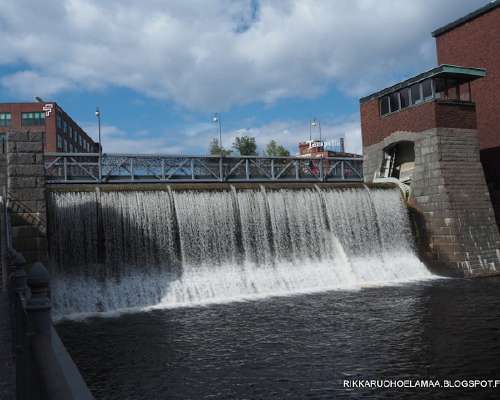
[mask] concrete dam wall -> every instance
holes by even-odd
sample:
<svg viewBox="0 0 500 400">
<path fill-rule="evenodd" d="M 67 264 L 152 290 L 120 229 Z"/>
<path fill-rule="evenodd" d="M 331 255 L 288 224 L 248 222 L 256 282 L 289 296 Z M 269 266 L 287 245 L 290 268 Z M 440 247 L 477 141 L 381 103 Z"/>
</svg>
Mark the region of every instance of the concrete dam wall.
<svg viewBox="0 0 500 400">
<path fill-rule="evenodd" d="M 53 297 L 55 312 L 60 315 L 152 306 L 168 307 L 332 289 L 358 288 L 364 285 L 427 278 L 432 275 L 415 255 L 407 210 L 397 189 L 359 187 L 355 188 L 314 187 L 301 189 L 271 189 L 267 188 L 214 190 L 101 191 L 87 192 L 50 192 L 48 201 L 50 264 L 54 280 Z"/>
</svg>

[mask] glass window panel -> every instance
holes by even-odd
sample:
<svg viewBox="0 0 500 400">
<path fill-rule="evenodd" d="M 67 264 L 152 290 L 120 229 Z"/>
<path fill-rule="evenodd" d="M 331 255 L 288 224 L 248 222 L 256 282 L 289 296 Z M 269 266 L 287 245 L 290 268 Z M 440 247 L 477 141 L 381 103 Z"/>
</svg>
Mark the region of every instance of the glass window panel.
<svg viewBox="0 0 500 400">
<path fill-rule="evenodd" d="M 420 84 L 422 85 L 423 97 L 424 99 L 428 99 L 432 97 L 432 83 L 431 79 L 426 79 Z"/>
<path fill-rule="evenodd" d="M 461 85 L 460 86 L 460 100 L 463 101 L 471 101 L 470 87 L 469 83 L 465 83 Z"/>
<path fill-rule="evenodd" d="M 410 104 L 410 98 L 409 89 L 404 89 L 400 91 L 400 99 L 401 107 L 402 109 L 408 107 Z"/>
<path fill-rule="evenodd" d="M 387 96 L 385 96 L 381 98 L 380 103 L 380 109 L 381 115 L 384 115 L 389 113 L 390 112 L 389 107 L 389 97 Z"/>
<path fill-rule="evenodd" d="M 442 78 L 436 78 L 435 80 L 434 78 L 435 92 L 435 97 L 439 99 L 443 99 L 446 98 L 446 81 Z"/>
<path fill-rule="evenodd" d="M 394 112 L 399 110 L 399 96 L 397 92 L 389 95 L 390 109 L 391 112 Z"/>
<path fill-rule="evenodd" d="M 459 98 L 459 94 L 458 90 L 459 82 L 455 79 L 447 79 L 447 98 L 453 100 L 458 100 Z"/>
<path fill-rule="evenodd" d="M 412 104 L 416 104 L 422 101 L 420 89 L 420 85 L 418 84 L 416 84 L 410 87 L 411 97 L 411 102 Z"/>
</svg>

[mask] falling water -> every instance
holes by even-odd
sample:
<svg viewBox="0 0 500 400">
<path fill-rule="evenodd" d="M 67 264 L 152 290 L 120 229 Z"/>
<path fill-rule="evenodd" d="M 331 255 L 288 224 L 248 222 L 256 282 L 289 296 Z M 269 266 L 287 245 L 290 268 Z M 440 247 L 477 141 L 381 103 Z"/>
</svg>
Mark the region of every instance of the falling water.
<svg viewBox="0 0 500 400">
<path fill-rule="evenodd" d="M 51 266 L 53 277 L 53 299 L 56 316 L 148 306 L 168 307 L 342 288 L 355 288 L 366 285 L 426 278 L 432 276 L 414 254 L 407 211 L 397 190 L 360 188 L 338 189 L 316 188 L 296 190 L 242 190 L 210 191 L 179 190 L 165 191 L 53 192 L 50 197 L 49 215 Z"/>
</svg>

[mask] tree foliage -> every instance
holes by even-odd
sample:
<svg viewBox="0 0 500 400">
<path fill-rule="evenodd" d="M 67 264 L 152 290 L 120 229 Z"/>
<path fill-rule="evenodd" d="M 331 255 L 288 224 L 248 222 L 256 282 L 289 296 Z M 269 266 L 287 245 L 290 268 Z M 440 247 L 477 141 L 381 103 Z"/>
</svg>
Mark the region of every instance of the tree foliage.
<svg viewBox="0 0 500 400">
<path fill-rule="evenodd" d="M 271 140 L 267 145 L 265 151 L 265 155 L 272 157 L 273 156 L 289 156 L 290 154 L 288 150 L 281 145 L 277 145 L 279 144 L 274 140 Z"/>
<path fill-rule="evenodd" d="M 223 156 L 229 156 L 232 152 L 231 150 L 225 149 L 219 145 L 219 141 L 218 140 L 214 138 L 210 143 L 210 145 L 209 149 L 210 155 L 218 156 L 222 155 Z"/>
<path fill-rule="evenodd" d="M 240 137 L 236 137 L 234 142 L 233 144 L 233 148 L 239 151 L 240 155 L 246 156 L 257 155 L 257 146 L 254 137 L 244 136 Z"/>
</svg>

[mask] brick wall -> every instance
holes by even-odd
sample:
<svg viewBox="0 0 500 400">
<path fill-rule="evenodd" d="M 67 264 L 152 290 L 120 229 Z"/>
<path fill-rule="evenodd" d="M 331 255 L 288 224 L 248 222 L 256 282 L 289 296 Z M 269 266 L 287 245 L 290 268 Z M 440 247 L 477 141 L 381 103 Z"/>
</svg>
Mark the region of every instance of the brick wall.
<svg viewBox="0 0 500 400">
<path fill-rule="evenodd" d="M 41 133 L 24 131 L 26 132 L 8 132 L 7 137 L 7 167 L 8 205 L 11 214 L 13 246 L 18 251 L 22 252 L 28 262 L 41 261 L 47 261 L 46 216 L 45 179 L 43 160 L 43 139 Z"/>
<path fill-rule="evenodd" d="M 369 146 L 379 142 L 393 133 L 399 131 L 421 132 L 434 127 L 438 127 L 472 129 L 476 129 L 476 121 L 475 108 L 473 104 L 463 104 L 438 100 L 425 103 L 383 116 L 380 115 L 378 99 L 374 99 L 360 105 L 363 146 Z"/>
<path fill-rule="evenodd" d="M 485 68 L 487 72 L 487 77 L 471 82 L 473 100 L 476 104 L 479 135 L 481 149 L 500 146 L 500 32 L 500 8 L 496 8 L 437 37 L 436 38 L 438 64 L 450 64 Z"/>
</svg>

